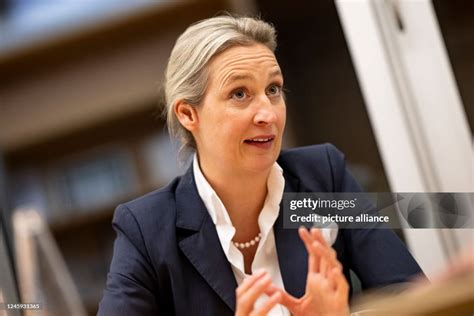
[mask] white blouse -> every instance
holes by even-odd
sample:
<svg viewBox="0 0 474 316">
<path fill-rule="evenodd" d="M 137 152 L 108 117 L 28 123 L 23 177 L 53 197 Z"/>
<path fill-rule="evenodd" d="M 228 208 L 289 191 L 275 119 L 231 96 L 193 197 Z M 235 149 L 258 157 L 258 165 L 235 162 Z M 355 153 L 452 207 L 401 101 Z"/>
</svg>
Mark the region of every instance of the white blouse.
<svg viewBox="0 0 474 316">
<path fill-rule="evenodd" d="M 279 214 L 280 207 L 279 205 L 282 199 L 285 182 L 282 169 L 275 161 L 267 181 L 267 196 L 265 200 L 263 208 L 258 218 L 258 224 L 262 235 L 251 268 L 253 272 L 262 269 L 266 270 L 272 278 L 273 284 L 280 288 L 284 288 L 276 250 L 273 226 Z M 243 256 L 239 249 L 233 244 L 232 240 L 236 231 L 231 221 L 228 213 L 222 202 L 201 171 L 196 154 L 194 156 L 193 170 L 198 192 L 206 207 L 216 227 L 217 233 L 223 250 L 232 268 L 237 284 L 241 284 L 245 278 L 250 276 L 245 273 Z M 285 306 L 278 304 L 267 315 L 289 316 L 290 314 Z M 258 307 L 268 299 L 268 295 L 263 295 L 255 302 L 255 307 Z"/>
<path fill-rule="evenodd" d="M 273 226 L 279 214 L 281 201 L 283 196 L 285 181 L 282 168 L 275 162 L 270 172 L 267 182 L 267 194 L 263 208 L 258 218 L 258 223 L 262 236 L 253 261 L 251 269 L 254 272 L 258 270 L 263 269 L 268 272 L 272 279 L 273 284 L 280 288 L 284 289 L 284 286 L 278 260 L 274 235 Z M 194 176 L 198 192 L 206 207 L 216 227 L 217 233 L 223 250 L 232 268 L 237 284 L 241 284 L 245 278 L 250 276 L 245 273 L 243 256 L 239 249 L 233 244 L 232 240 L 235 234 L 235 227 L 233 226 L 227 211 L 219 197 L 203 175 L 198 162 L 197 155 L 195 153 L 193 165 Z M 321 231 L 323 237 L 329 245 L 333 244 L 337 238 L 338 230 L 337 224 L 332 224 L 327 228 L 322 228 Z M 288 309 L 282 305 L 278 304 L 272 309 L 268 315 L 283 316 L 290 316 Z M 256 301 L 255 306 L 257 307 L 267 300 L 269 296 L 263 295 Z"/>
</svg>

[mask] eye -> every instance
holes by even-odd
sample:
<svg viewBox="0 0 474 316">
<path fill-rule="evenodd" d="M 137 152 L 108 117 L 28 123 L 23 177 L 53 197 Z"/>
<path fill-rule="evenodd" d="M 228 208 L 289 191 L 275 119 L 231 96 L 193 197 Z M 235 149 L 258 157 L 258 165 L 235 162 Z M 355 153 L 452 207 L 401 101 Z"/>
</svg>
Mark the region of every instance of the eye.
<svg viewBox="0 0 474 316">
<path fill-rule="evenodd" d="M 239 101 L 246 100 L 244 99 L 248 96 L 246 92 L 243 88 L 241 88 L 234 90 L 231 94 L 231 98 L 233 98 L 235 100 Z"/>
<path fill-rule="evenodd" d="M 271 84 L 267 89 L 267 91 L 268 95 L 273 96 L 279 96 L 281 95 L 282 87 L 280 85 L 276 84 Z"/>
</svg>

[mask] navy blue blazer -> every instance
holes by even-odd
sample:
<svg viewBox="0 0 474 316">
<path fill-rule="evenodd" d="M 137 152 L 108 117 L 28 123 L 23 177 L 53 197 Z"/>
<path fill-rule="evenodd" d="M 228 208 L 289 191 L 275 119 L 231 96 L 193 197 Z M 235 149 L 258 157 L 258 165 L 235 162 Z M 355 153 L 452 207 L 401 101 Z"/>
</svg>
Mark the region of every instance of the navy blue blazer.
<svg viewBox="0 0 474 316">
<path fill-rule="evenodd" d="M 117 235 L 114 246 L 114 251 L 103 299 L 100 303 L 98 315 L 225 315 L 234 315 L 236 302 L 235 291 L 237 284 L 230 266 L 223 251 L 214 225 L 198 193 L 194 179 L 192 166 L 182 175 L 163 188 L 117 207 L 112 223 Z M 371 288 L 409 280 L 413 276 L 421 272 L 420 268 L 395 234 L 387 229 L 341 229 L 333 246 L 343 267 L 346 278 L 350 283 L 349 268 L 357 274 L 364 288 Z M 284 171 L 285 192 L 355 192 L 361 189 L 346 169 L 343 154 L 330 144 L 324 144 L 282 151 L 277 161 Z M 285 290 L 298 298 L 304 294 L 307 271 L 307 252 L 295 229 L 283 229 L 282 211 L 274 226 L 274 232 L 279 263 Z"/>
</svg>

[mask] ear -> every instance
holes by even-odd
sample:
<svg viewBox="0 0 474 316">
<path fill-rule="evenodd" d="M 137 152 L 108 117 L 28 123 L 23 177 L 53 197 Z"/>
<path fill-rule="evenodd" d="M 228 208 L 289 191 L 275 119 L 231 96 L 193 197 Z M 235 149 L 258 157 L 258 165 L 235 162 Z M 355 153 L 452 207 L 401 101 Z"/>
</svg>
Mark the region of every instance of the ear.
<svg viewBox="0 0 474 316">
<path fill-rule="evenodd" d="M 174 109 L 175 114 L 179 121 L 182 125 L 184 127 L 189 131 L 192 132 L 197 129 L 198 123 L 198 117 L 197 112 L 195 107 L 187 103 L 183 100 L 180 100 L 175 104 Z"/>
</svg>

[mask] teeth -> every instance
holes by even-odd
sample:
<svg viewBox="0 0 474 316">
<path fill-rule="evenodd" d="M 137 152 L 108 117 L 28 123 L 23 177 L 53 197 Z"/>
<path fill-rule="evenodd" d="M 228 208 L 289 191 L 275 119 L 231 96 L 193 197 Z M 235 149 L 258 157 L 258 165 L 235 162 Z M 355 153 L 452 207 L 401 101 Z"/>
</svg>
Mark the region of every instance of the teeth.
<svg viewBox="0 0 474 316">
<path fill-rule="evenodd" d="M 261 142 L 265 142 L 270 140 L 273 138 L 259 138 L 257 139 L 252 139 L 249 141 Z"/>
</svg>

